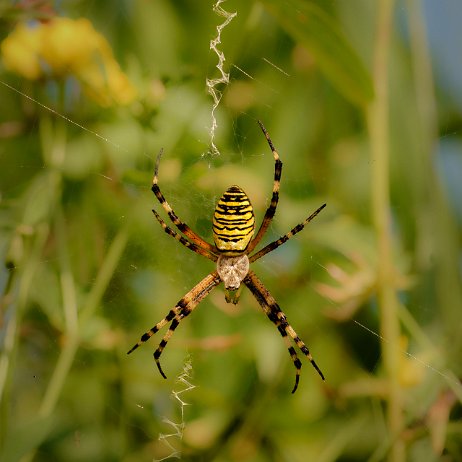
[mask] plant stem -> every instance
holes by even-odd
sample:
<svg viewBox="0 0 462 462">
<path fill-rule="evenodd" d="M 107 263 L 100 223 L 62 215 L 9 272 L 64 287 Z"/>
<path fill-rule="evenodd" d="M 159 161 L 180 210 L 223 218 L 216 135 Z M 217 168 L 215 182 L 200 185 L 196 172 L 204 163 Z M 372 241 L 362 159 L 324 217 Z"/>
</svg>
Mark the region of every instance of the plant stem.
<svg viewBox="0 0 462 462">
<path fill-rule="evenodd" d="M 33 237 L 25 253 L 25 257 L 20 259 L 18 263 L 19 266 L 10 272 L 15 275 L 16 282 L 12 282 L 12 285 L 9 296 L 13 296 L 17 285 L 17 294 L 11 303 L 10 312 L 5 330 L 5 333 L 1 347 L 0 362 L 0 426 L 3 430 L 8 428 L 10 409 L 10 395 L 12 384 L 11 376 L 16 360 L 18 345 L 18 329 L 27 304 L 28 299 L 35 275 L 40 263 L 40 255 L 42 254 L 45 243 L 49 235 L 49 226 L 44 223 L 37 226 Z M 0 431 L 0 449 L 4 445 L 7 434 L 6 430 Z"/>
<path fill-rule="evenodd" d="M 404 443 L 400 436 L 403 426 L 403 422 L 401 392 L 399 382 L 399 338 L 400 332 L 393 260 L 390 209 L 389 164 L 389 115 L 388 82 L 389 54 L 394 0 L 381 0 L 378 4 L 378 13 L 377 34 L 374 55 L 373 77 L 375 93 L 375 98 L 368 109 L 367 115 L 370 140 L 372 175 L 372 215 L 376 234 L 378 249 L 378 299 L 380 314 L 380 334 L 386 341 L 382 341 L 382 350 L 388 383 L 387 404 L 387 421 L 389 432 L 389 437 L 392 441 L 389 457 L 390 461 L 396 462 L 405 461 L 405 450 Z"/>
<path fill-rule="evenodd" d="M 39 409 L 39 416 L 46 417 L 52 413 L 59 397 L 62 388 L 67 377 L 79 344 L 79 334 L 77 312 L 77 304 L 75 286 L 70 264 L 67 243 L 68 242 L 63 214 L 60 203 L 56 204 L 55 219 L 55 227 L 58 245 L 58 251 L 60 263 L 60 276 L 64 315 L 66 328 L 65 333 L 65 344 L 60 354 L 58 361 L 48 384 L 43 400 Z"/>
<path fill-rule="evenodd" d="M 101 300 L 109 284 L 128 241 L 130 220 L 128 217 L 125 222 L 119 230 L 117 234 L 114 238 L 109 248 L 100 268 L 95 281 L 79 316 L 81 326 L 90 319 Z"/>
<path fill-rule="evenodd" d="M 433 272 L 435 284 L 436 301 L 445 329 L 446 338 L 449 339 L 450 347 L 444 359 L 460 374 L 459 357 L 462 341 L 460 333 L 460 313 L 462 309 L 462 287 L 460 283 L 460 246 L 456 220 L 451 216 L 451 212 L 441 180 L 435 172 L 435 161 L 439 156 L 437 111 L 432 69 L 426 34 L 425 21 L 421 1 L 407 0 L 411 48 L 411 53 L 417 109 L 420 137 L 418 146 L 423 179 L 417 206 L 417 223 L 420 230 L 416 240 L 417 256 L 420 271 Z"/>
</svg>

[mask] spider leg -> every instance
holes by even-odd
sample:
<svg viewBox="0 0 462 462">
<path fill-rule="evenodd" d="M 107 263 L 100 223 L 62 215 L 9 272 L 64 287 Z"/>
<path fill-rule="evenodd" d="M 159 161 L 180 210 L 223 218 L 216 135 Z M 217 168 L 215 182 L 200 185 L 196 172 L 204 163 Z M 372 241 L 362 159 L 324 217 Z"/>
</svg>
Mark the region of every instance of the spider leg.
<svg viewBox="0 0 462 462">
<path fill-rule="evenodd" d="M 170 310 L 166 317 L 160 321 L 148 331 L 142 335 L 139 341 L 129 350 L 127 354 L 131 353 L 150 338 L 164 326 L 171 321 L 170 327 L 160 343 L 154 354 L 154 358 L 161 375 L 166 378 L 160 365 L 159 358 L 168 341 L 181 320 L 190 314 L 205 297 L 210 293 L 213 288 L 221 282 L 221 280 L 217 272 L 215 271 L 208 275 L 197 284 L 176 304 L 174 308 Z"/>
<path fill-rule="evenodd" d="M 261 129 L 266 138 L 273 155 L 275 162 L 275 167 L 272 196 L 271 203 L 266 211 L 261 225 L 256 235 L 249 244 L 248 248 L 248 252 L 251 252 L 261 240 L 270 225 L 275 214 L 278 202 L 279 196 L 280 181 L 282 170 L 282 163 L 277 152 L 267 131 L 261 121 L 257 121 Z"/>
<path fill-rule="evenodd" d="M 277 327 L 280 333 L 285 339 L 290 336 L 298 347 L 311 363 L 323 380 L 325 380 L 324 376 L 320 369 L 314 360 L 309 350 L 305 344 L 300 338 L 290 324 L 289 324 L 285 315 L 274 298 L 269 292 L 253 271 L 250 271 L 243 281 L 252 293 L 261 306 L 263 310 L 268 317 Z M 289 352 L 293 361 L 296 371 L 296 381 L 292 393 L 296 391 L 298 384 L 301 367 L 301 363 L 293 347 L 289 345 Z M 285 341 L 289 342 L 289 338 Z"/>
<path fill-rule="evenodd" d="M 182 310 L 179 314 L 176 315 L 172 321 L 168 330 L 162 339 L 158 347 L 155 351 L 153 355 L 157 366 L 160 373 L 165 379 L 167 378 L 161 367 L 159 359 L 163 351 L 172 335 L 182 319 L 189 315 L 192 311 L 197 305 L 187 307 L 186 310 Z"/>
<path fill-rule="evenodd" d="M 195 244 L 190 242 L 182 236 L 174 231 L 168 226 L 154 209 L 152 211 L 154 215 L 166 233 L 173 237 L 186 247 L 195 252 L 213 261 L 217 261 L 218 257 L 207 250 Z"/>
<path fill-rule="evenodd" d="M 160 161 L 163 151 L 161 149 L 156 159 L 155 170 L 151 189 L 154 194 L 174 225 L 178 228 L 178 230 L 191 240 L 196 245 L 211 252 L 216 251 L 215 247 L 204 240 L 190 228 L 187 224 L 180 220 L 164 197 L 158 185 L 158 173 Z"/>
<path fill-rule="evenodd" d="M 307 218 L 301 223 L 296 226 L 292 229 L 286 234 L 275 241 L 272 242 L 256 253 L 249 258 L 249 262 L 251 263 L 257 260 L 268 253 L 274 250 L 291 238 L 296 234 L 304 229 L 304 227 L 318 215 L 326 206 L 326 204 L 324 204 L 321 206 Z"/>
</svg>

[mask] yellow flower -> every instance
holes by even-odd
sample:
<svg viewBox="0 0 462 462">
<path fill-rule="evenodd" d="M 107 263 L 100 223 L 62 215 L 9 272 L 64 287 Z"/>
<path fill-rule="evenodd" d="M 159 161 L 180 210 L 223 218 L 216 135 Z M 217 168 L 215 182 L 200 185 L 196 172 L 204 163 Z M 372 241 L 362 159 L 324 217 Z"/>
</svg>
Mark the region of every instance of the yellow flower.
<svg viewBox="0 0 462 462">
<path fill-rule="evenodd" d="M 136 96 L 136 91 L 129 81 L 126 75 L 121 71 L 116 62 L 114 62 L 115 65 L 111 72 L 108 73 L 108 87 L 115 100 L 117 104 L 124 105 L 130 103 Z"/>
<path fill-rule="evenodd" d="M 89 21 L 84 19 L 73 20 L 69 18 L 57 17 L 42 26 L 43 31 L 42 40 L 42 55 L 45 60 L 53 71 L 54 74 L 61 75 L 74 74 L 82 64 L 87 62 L 91 57 L 93 50 L 97 49 L 95 41 L 96 32 Z"/>
<path fill-rule="evenodd" d="M 129 104 L 136 96 L 136 91 L 120 68 L 114 58 L 110 47 L 105 38 L 95 30 L 90 22 L 86 19 L 82 18 L 75 20 L 62 17 L 56 17 L 46 22 L 31 26 L 20 23 L 16 28 L 2 43 L 2 53 L 5 65 L 9 69 L 30 79 L 36 79 L 42 77 L 65 78 L 71 75 L 75 76 L 81 83 L 86 93 L 103 105 L 120 104 Z"/>
<path fill-rule="evenodd" d="M 101 57 L 101 61 L 90 62 L 80 68 L 76 74 L 83 83 L 83 87 L 87 94 L 104 106 L 108 106 L 113 103 L 122 105 L 130 103 L 136 96 L 136 91 L 129 81 L 125 74 L 121 71 L 118 65 L 115 61 L 108 60 Z"/>
<path fill-rule="evenodd" d="M 13 31 L 1 44 L 1 52 L 4 64 L 7 69 L 23 76 L 30 80 L 36 80 L 42 76 L 42 71 L 40 61 L 40 53 L 42 45 L 41 36 L 43 31 L 41 27 L 30 27 L 24 24 L 19 24 Z"/>
</svg>

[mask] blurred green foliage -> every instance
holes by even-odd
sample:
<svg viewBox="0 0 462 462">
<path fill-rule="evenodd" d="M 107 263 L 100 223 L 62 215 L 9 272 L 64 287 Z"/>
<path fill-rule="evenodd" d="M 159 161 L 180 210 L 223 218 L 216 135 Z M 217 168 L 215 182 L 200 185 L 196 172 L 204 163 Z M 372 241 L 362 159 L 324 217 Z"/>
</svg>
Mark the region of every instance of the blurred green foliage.
<svg viewBox="0 0 462 462">
<path fill-rule="evenodd" d="M 221 46 L 230 80 L 216 114 L 219 125 L 215 142 L 222 155 L 208 155 L 212 100 L 205 90 L 205 79 L 217 77 L 217 57 L 208 48 L 222 19 L 212 11 L 212 1 L 73 1 L 16 2 L 1 6 L 0 39 L 4 39 L 19 21 L 62 16 L 89 19 L 110 44 L 117 61 L 138 92 L 136 100 L 124 107 L 103 108 L 85 96 L 73 76 L 28 81 L 0 67 L 0 234 L 1 268 L 0 355 L 0 461 L 139 461 L 160 459 L 174 453 L 159 435 L 174 434 L 168 439 L 186 461 L 358 461 L 371 460 L 454 461 L 462 459 L 461 398 L 462 308 L 461 273 L 461 108 L 442 78 L 432 81 L 432 59 L 425 32 L 425 19 L 419 0 L 396 3 L 390 29 L 388 119 L 386 161 L 391 171 L 374 172 L 374 147 L 381 146 L 372 129 L 375 104 L 381 104 L 374 85 L 377 31 L 381 29 L 380 9 L 387 1 L 227 1 L 221 7 L 239 13 L 222 32 Z M 323 384 L 304 357 L 300 388 L 292 396 L 294 369 L 278 331 L 246 290 L 238 306 L 226 305 L 221 288 L 216 289 L 176 331 L 161 357 L 168 381 L 159 375 L 151 356 L 163 332 L 127 358 L 126 351 L 214 266 L 168 237 L 152 217 L 151 208 L 161 209 L 150 191 L 154 157 L 164 147 L 159 185 L 179 216 L 211 242 L 211 218 L 216 200 L 230 184 L 239 184 L 251 198 L 259 223 L 270 200 L 274 164 L 271 154 L 255 120 L 263 120 L 284 163 L 279 210 L 264 242 L 278 238 L 326 201 L 329 207 L 302 233 L 254 266 L 327 376 Z M 383 279 L 382 231 L 390 238 L 391 279 Z M 377 211 L 374 202 L 382 184 L 390 186 L 389 205 Z M 395 351 L 394 370 L 386 366 L 382 356 Z M 378 229 L 375 216 L 389 217 L 389 227 Z M 395 323 L 400 330 L 388 338 L 385 322 Z M 393 294 L 393 307 L 380 301 L 383 292 Z M 170 395 L 187 388 L 179 397 L 185 405 Z M 445 149 L 450 135 L 452 151 Z"/>
</svg>

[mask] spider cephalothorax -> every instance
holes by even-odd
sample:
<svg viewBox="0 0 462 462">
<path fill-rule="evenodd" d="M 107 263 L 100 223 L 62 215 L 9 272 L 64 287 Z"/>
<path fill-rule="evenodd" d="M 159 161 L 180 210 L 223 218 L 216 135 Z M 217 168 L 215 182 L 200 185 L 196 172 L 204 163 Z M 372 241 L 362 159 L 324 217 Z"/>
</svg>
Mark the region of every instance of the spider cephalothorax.
<svg viewBox="0 0 462 462">
<path fill-rule="evenodd" d="M 283 244 L 302 229 L 324 208 L 325 203 L 301 223 L 286 234 L 254 254 L 250 255 L 265 234 L 275 214 L 278 202 L 282 164 L 267 131 L 261 122 L 259 123 L 275 159 L 275 167 L 272 198 L 261 225 L 254 238 L 255 220 L 252 206 L 248 197 L 239 186 L 231 186 L 218 201 L 213 217 L 213 231 L 214 245 L 205 241 L 199 236 L 185 223 L 179 219 L 162 194 L 158 185 L 158 171 L 162 150 L 158 155 L 153 179 L 152 190 L 172 222 L 182 234 L 178 234 L 167 225 L 154 209 L 153 212 L 165 232 L 193 251 L 215 262 L 216 270 L 209 274 L 187 293 L 163 319 L 141 337 L 128 353 L 132 352 L 163 327 L 170 322 L 170 327 L 154 353 L 154 358 L 161 374 L 165 378 L 159 359 L 165 346 L 182 319 L 190 314 L 215 286 L 223 281 L 225 288 L 225 297 L 227 302 L 236 304 L 239 299 L 241 283 L 248 287 L 269 319 L 275 324 L 287 344 L 288 350 L 296 369 L 296 379 L 292 394 L 296 391 L 299 381 L 301 363 L 294 348 L 290 342 L 289 336 L 315 368 L 324 381 L 324 376 L 312 357 L 307 347 L 289 324 L 285 315 L 274 298 L 253 271 L 248 268 L 250 264 Z"/>
<path fill-rule="evenodd" d="M 235 257 L 230 257 L 223 255 L 219 255 L 217 262 L 217 272 L 224 284 L 226 290 L 234 291 L 239 289 L 241 283 L 247 275 L 249 270 L 249 260 L 246 254 Z"/>
</svg>

